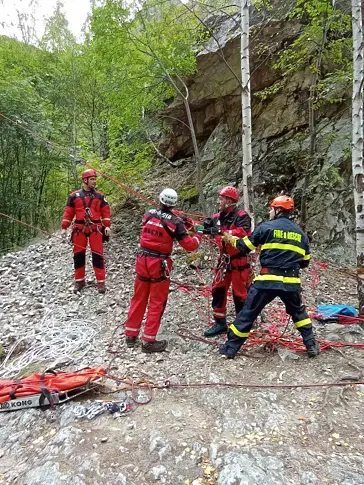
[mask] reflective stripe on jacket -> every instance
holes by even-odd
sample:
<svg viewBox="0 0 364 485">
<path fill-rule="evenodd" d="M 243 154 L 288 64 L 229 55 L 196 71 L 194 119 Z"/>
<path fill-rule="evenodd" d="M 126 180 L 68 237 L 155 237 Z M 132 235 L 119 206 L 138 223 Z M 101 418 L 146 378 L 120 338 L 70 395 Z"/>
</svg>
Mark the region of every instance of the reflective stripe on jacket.
<svg viewBox="0 0 364 485">
<path fill-rule="evenodd" d="M 298 225 L 285 216 L 280 216 L 274 220 L 263 223 L 257 227 L 251 236 L 247 236 L 241 239 L 235 240 L 234 246 L 244 254 L 246 254 L 260 246 L 260 262 L 262 269 L 261 274 L 256 276 L 254 283 L 257 288 L 273 289 L 296 290 L 300 288 L 299 269 L 307 267 L 310 259 L 310 251 L 308 238 Z"/>
</svg>

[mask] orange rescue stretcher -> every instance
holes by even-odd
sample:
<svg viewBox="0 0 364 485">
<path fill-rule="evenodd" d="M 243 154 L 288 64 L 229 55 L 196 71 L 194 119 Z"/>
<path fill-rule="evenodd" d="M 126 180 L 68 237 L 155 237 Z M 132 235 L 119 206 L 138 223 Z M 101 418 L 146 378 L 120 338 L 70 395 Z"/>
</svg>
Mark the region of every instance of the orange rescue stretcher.
<svg viewBox="0 0 364 485">
<path fill-rule="evenodd" d="M 36 374 L 20 379 L 4 380 L 0 380 L 0 412 L 18 410 L 39 407 L 44 409 L 59 404 L 69 401 L 77 396 L 97 387 L 97 382 L 100 381 L 105 374 L 105 369 L 101 367 L 97 368 L 86 368 L 78 371 L 70 372 L 57 372 L 48 370 L 41 374 Z"/>
</svg>

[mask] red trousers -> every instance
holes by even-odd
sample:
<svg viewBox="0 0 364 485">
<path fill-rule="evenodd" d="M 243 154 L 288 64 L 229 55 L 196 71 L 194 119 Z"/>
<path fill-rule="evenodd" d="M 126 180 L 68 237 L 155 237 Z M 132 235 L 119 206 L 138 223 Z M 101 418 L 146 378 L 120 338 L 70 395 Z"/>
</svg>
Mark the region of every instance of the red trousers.
<svg viewBox="0 0 364 485">
<path fill-rule="evenodd" d="M 138 255 L 136 263 L 135 270 L 137 274 L 134 285 L 134 294 L 132 298 L 127 320 L 124 327 L 126 336 L 138 336 L 141 328 L 144 315 L 148 305 L 146 321 L 143 333 L 141 339 L 147 342 L 154 342 L 161 324 L 161 319 L 164 312 L 168 297 L 169 292 L 170 280 L 165 278 L 163 281 L 155 282 L 150 280 L 160 279 L 165 274 L 162 267 L 163 259 L 150 256 L 142 256 Z M 172 268 L 172 260 L 168 258 L 166 261 L 169 272 Z"/>
<path fill-rule="evenodd" d="M 216 321 L 220 320 L 226 322 L 226 311 L 228 291 L 232 284 L 233 297 L 236 315 L 241 311 L 247 298 L 247 292 L 249 284 L 250 268 L 246 268 L 242 270 L 236 269 L 235 270 L 233 266 L 232 270 L 227 270 L 222 280 L 221 277 L 221 273 L 219 270 L 215 271 L 215 276 L 212 285 L 212 301 L 213 315 Z M 234 261 L 234 266 L 239 266 L 239 260 Z"/>
<path fill-rule="evenodd" d="M 105 267 L 103 255 L 103 236 L 97 229 L 92 232 L 87 231 L 83 234 L 82 229 L 75 228 L 73 230 L 72 236 L 74 259 L 74 267 L 75 271 L 74 276 L 76 281 L 81 281 L 85 279 L 86 248 L 89 242 L 92 253 L 92 257 L 93 267 L 97 281 L 101 282 L 105 281 Z"/>
</svg>

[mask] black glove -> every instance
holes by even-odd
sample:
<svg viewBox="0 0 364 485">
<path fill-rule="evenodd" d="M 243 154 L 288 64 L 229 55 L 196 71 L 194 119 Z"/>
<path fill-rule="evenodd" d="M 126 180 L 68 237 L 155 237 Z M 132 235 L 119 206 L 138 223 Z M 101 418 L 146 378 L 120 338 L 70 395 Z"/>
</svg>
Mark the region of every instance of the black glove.
<svg viewBox="0 0 364 485">
<path fill-rule="evenodd" d="M 203 222 L 204 230 L 207 230 L 215 226 L 214 219 L 209 217 L 210 218 L 206 218 Z"/>
<path fill-rule="evenodd" d="M 219 234 L 221 234 L 220 229 L 220 228 L 216 226 L 216 219 L 211 218 L 207 218 L 203 221 L 203 225 L 204 229 L 203 233 L 208 235 L 215 236 Z"/>
<path fill-rule="evenodd" d="M 215 226 L 212 227 L 204 229 L 203 233 L 206 234 L 213 236 L 215 236 L 221 234 L 221 232 L 219 228 Z"/>
</svg>

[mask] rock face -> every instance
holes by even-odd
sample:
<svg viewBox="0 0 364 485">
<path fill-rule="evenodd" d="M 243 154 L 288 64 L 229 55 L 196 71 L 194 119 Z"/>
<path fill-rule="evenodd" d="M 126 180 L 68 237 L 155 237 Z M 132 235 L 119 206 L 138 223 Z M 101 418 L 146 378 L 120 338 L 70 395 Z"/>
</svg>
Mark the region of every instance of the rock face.
<svg viewBox="0 0 364 485">
<path fill-rule="evenodd" d="M 317 237 L 320 242 L 344 248 L 346 255 L 350 260 L 353 229 L 353 206 L 350 181 L 351 173 L 350 145 L 351 141 L 351 118 L 349 102 L 320 109 L 317 113 L 317 156 L 313 163 L 309 159 L 308 104 L 309 72 L 297 72 L 288 78 L 284 77 L 273 66 L 279 54 L 293 42 L 302 27 L 298 22 L 281 19 L 254 25 L 251 29 L 251 75 L 253 131 L 253 167 L 256 196 L 256 214 L 259 218 L 265 216 L 266 209 L 262 205 L 283 189 L 294 195 L 299 203 L 302 192 L 304 180 L 309 164 L 311 177 L 308 198 L 308 231 L 317 231 Z M 230 19 L 221 23 L 215 35 L 219 43 L 213 40 L 197 57 L 197 73 L 186 81 L 189 89 L 191 107 L 199 144 L 202 152 L 205 194 L 211 206 L 219 187 L 224 184 L 239 183 L 241 179 L 242 148 L 241 143 L 240 48 L 239 19 Z M 168 118 L 173 130 L 161 141 L 161 149 L 171 160 L 175 161 L 193 156 L 193 148 L 188 129 L 181 123 Z M 166 115 L 186 122 L 186 116 L 180 99 L 175 99 L 166 110 Z M 262 100 L 254 94 L 268 87 L 275 87 L 277 92 Z"/>
</svg>

